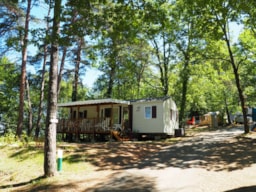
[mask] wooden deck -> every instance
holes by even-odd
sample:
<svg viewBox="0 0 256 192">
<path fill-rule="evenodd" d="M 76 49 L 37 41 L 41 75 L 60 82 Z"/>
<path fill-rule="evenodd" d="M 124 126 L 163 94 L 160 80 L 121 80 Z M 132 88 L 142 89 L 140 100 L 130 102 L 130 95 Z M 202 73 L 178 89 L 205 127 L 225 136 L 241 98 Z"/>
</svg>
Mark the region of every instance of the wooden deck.
<svg viewBox="0 0 256 192">
<path fill-rule="evenodd" d="M 96 136 L 98 136 L 98 134 L 102 141 L 102 138 L 103 140 L 105 136 L 110 136 L 112 135 L 112 131 L 121 131 L 121 125 L 117 124 L 115 124 L 111 126 L 110 120 L 108 119 L 103 120 L 93 119 L 72 120 L 68 119 L 60 119 L 57 126 L 57 134 L 61 134 L 63 139 L 66 140 L 70 141 L 75 140 L 80 140 L 85 138 L 86 136 L 90 138 L 90 140 L 95 140 Z"/>
</svg>

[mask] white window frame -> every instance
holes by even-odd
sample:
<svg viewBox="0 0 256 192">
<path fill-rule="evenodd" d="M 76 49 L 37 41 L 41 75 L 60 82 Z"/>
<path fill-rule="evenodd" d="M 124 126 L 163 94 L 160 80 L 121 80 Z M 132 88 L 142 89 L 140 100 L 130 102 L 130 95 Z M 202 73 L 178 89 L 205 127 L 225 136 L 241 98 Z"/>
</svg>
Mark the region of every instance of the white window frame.
<svg viewBox="0 0 256 192">
<path fill-rule="evenodd" d="M 147 119 L 156 119 L 157 117 L 157 106 L 153 105 L 154 106 L 145 106 L 144 111 L 144 118 Z M 153 117 L 153 107 L 155 107 L 155 117 Z"/>
<path fill-rule="evenodd" d="M 144 115 L 145 119 L 152 119 L 152 106 L 145 106 L 144 111 Z M 147 111 L 148 110 L 150 111 Z"/>
</svg>

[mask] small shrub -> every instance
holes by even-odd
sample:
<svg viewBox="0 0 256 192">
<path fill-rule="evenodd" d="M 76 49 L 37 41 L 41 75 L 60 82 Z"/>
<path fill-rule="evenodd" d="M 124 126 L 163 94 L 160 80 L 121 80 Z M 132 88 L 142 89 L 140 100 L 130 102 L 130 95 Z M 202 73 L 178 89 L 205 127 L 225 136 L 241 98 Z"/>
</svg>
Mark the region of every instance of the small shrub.
<svg viewBox="0 0 256 192">
<path fill-rule="evenodd" d="M 27 147 L 29 142 L 33 141 L 33 138 L 29 137 L 26 133 L 23 133 L 21 136 L 20 140 L 20 144 L 24 147 Z"/>
<path fill-rule="evenodd" d="M 8 144 L 14 143 L 16 140 L 15 134 L 12 132 L 14 131 L 8 130 L 5 134 L 3 138 L 3 141 Z"/>
</svg>

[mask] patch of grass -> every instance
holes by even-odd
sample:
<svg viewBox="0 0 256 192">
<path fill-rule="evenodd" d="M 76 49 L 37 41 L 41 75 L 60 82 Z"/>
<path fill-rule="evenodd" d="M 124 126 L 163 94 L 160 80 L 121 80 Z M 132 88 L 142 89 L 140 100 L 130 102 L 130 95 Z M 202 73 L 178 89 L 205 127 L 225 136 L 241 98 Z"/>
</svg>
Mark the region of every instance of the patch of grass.
<svg viewBox="0 0 256 192">
<path fill-rule="evenodd" d="M 57 147 L 64 149 L 63 156 L 62 172 L 58 173 L 56 177 L 49 179 L 42 179 L 44 172 L 43 168 L 44 160 L 44 151 L 43 147 L 35 147 L 33 143 L 28 143 L 25 145 L 20 146 L 20 142 L 5 142 L 1 141 L 0 144 L 0 191 L 5 190 L 10 192 L 13 186 L 28 185 L 50 185 L 48 184 L 62 179 L 66 179 L 75 174 L 80 174 L 91 172 L 93 169 L 93 167 L 87 159 L 84 151 L 80 151 L 76 146 L 67 146 L 61 145 Z"/>
<path fill-rule="evenodd" d="M 150 154 L 159 151 L 163 146 L 171 144 L 180 138 L 173 138 L 169 140 L 137 142 L 117 142 L 85 144 L 65 143 L 57 143 L 57 149 L 63 149 L 63 156 L 62 171 L 58 173 L 55 177 L 47 178 L 42 178 L 44 172 L 43 168 L 44 160 L 44 151 L 43 144 L 39 147 L 33 142 L 29 142 L 25 145 L 22 145 L 18 142 L 4 142 L 0 141 L 0 191 L 35 191 L 59 191 L 59 187 L 75 183 L 85 177 L 89 177 L 92 175 L 97 175 L 97 171 L 105 169 L 108 170 L 119 169 L 123 166 L 124 167 L 129 164 L 136 163 Z"/>
<path fill-rule="evenodd" d="M 6 145 L 5 147 L 0 149 L 1 158 L 0 163 L 0 171 L 7 174 L 0 176 L 1 185 L 10 185 L 14 183 L 19 182 L 33 178 L 37 177 L 43 173 L 43 153 L 42 149 L 38 150 L 36 150 L 33 148 L 27 147 L 27 148 L 16 146 L 18 145 Z"/>
</svg>

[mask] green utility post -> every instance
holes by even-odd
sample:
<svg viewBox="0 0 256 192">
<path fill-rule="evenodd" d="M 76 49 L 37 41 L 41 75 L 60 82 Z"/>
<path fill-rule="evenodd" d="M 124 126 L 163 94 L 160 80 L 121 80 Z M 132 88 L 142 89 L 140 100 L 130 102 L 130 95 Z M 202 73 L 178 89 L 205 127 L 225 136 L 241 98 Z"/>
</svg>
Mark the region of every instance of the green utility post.
<svg viewBox="0 0 256 192">
<path fill-rule="evenodd" d="M 59 149 L 58 152 L 57 166 L 57 171 L 60 171 L 58 172 L 62 171 L 62 164 L 63 150 Z"/>
</svg>

